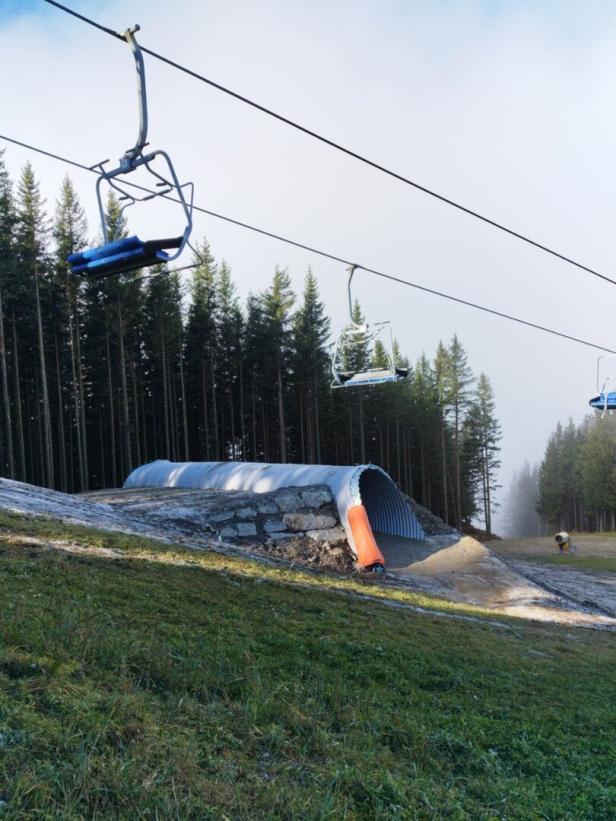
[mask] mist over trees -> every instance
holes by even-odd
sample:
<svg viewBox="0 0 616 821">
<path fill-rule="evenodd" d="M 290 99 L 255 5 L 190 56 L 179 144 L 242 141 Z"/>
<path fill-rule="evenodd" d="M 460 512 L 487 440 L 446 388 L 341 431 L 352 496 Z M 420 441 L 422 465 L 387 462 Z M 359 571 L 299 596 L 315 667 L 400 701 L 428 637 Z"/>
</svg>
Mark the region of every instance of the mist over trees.
<svg viewBox="0 0 616 821">
<path fill-rule="evenodd" d="M 520 471 L 513 474 L 508 493 L 504 505 L 504 530 L 502 535 L 512 537 L 535 537 L 543 534 L 545 527 L 537 510 L 539 499 L 539 467 L 525 462 Z"/>
<path fill-rule="evenodd" d="M 560 423 L 549 439 L 539 473 L 538 511 L 553 529 L 597 531 L 616 530 L 616 417 L 608 416 L 602 419 L 596 414 L 577 426 L 571 421 L 564 428 Z"/>
<path fill-rule="evenodd" d="M 198 244 L 198 267 L 184 280 L 162 268 L 87 281 L 70 273 L 65 257 L 90 245 L 85 214 L 67 177 L 51 210 L 43 200 L 32 166 L 26 165 L 16 185 L 10 179 L 0 155 L 0 393 L 3 413 L 0 428 L 0 471 L 5 476 L 69 492 L 120 485 L 134 466 L 158 458 L 348 464 L 371 461 L 384 467 L 406 493 L 458 527 L 474 518 L 491 525 L 501 435 L 491 385 L 484 373 L 475 378 L 459 337 L 440 344 L 432 361 L 421 354 L 404 382 L 362 389 L 330 390 L 330 321 L 320 297 L 316 275 L 308 270 L 301 295 L 294 293 L 288 271 L 276 268 L 269 285 L 240 302 L 228 264 L 216 258 L 205 239 Z M 383 365 L 386 351 L 378 343 L 348 351 L 349 365 Z M 114 197 L 106 205 L 110 240 L 127 235 L 129 228 Z M 362 308 L 356 303 L 353 314 L 360 319 Z M 402 354 L 398 364 L 410 365 Z"/>
</svg>

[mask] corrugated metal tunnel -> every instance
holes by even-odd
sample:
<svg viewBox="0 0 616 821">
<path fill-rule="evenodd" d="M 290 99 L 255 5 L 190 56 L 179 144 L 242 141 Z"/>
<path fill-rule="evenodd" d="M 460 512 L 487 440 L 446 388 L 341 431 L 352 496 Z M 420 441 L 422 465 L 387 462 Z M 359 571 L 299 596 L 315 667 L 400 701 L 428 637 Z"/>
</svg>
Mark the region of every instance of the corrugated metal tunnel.
<svg viewBox="0 0 616 821">
<path fill-rule="evenodd" d="M 147 487 L 170 487 L 224 490 L 245 490 L 260 493 L 282 488 L 323 484 L 329 487 L 336 502 L 341 523 L 360 566 L 366 568 L 384 566 L 384 558 L 374 538 L 374 531 L 414 539 L 424 539 L 424 532 L 410 505 L 386 472 L 374 465 L 342 466 L 224 462 L 172 462 L 165 460 L 158 460 L 135 469 L 123 485 L 128 488 Z"/>
</svg>

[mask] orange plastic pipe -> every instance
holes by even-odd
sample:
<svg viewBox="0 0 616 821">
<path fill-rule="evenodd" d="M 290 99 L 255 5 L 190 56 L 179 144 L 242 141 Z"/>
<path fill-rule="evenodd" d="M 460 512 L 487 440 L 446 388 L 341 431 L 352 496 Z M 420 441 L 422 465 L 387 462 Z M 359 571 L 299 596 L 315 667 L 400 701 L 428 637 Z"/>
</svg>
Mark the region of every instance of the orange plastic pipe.
<svg viewBox="0 0 616 821">
<path fill-rule="evenodd" d="M 352 533 L 359 567 L 364 568 L 369 568 L 375 565 L 385 566 L 385 560 L 375 540 L 365 507 L 362 505 L 356 505 L 348 509 L 348 516 L 350 528 Z"/>
</svg>

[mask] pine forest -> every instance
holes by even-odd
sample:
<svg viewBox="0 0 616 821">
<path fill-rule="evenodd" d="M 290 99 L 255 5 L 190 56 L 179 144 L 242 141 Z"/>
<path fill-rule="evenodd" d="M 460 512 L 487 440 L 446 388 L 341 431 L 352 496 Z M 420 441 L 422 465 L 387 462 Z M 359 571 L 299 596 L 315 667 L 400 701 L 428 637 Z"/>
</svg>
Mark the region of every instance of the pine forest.
<svg viewBox="0 0 616 821">
<path fill-rule="evenodd" d="M 455 526 L 479 521 L 490 532 L 499 461 L 500 430 L 490 381 L 485 374 L 474 375 L 458 336 L 440 344 L 431 360 L 424 355 L 411 364 L 399 353 L 399 364 L 411 370 L 405 382 L 361 389 L 331 390 L 330 356 L 331 324 L 319 295 L 317 276 L 308 270 L 301 294 L 294 294 L 287 270 L 276 268 L 268 285 L 240 302 L 229 265 L 216 259 L 205 238 L 196 245 L 198 267 L 182 275 L 159 269 L 96 280 L 85 280 L 69 273 L 66 255 L 84 249 L 91 240 L 85 215 L 69 178 L 64 180 L 52 213 L 48 212 L 32 165 L 25 165 L 18 180 L 11 180 L 0 153 L 0 391 L 3 413 L 0 428 L 0 467 L 3 476 L 69 492 L 121 485 L 133 467 L 158 458 L 213 461 L 226 460 L 343 464 L 374 462 L 387 470 L 403 491 Z M 370 349 L 359 344 L 351 353 L 350 367 L 380 366 L 386 353 L 378 342 Z M 106 204 L 110 239 L 126 236 L 129 228 L 113 195 Z M 582 515 L 577 492 L 567 487 L 571 516 Z M 361 322 L 362 307 L 355 303 L 354 317 Z"/>
<path fill-rule="evenodd" d="M 538 501 L 537 508 L 541 516 L 555 529 L 582 531 L 616 531 L 616 416 L 588 416 L 581 425 L 577 426 L 571 421 L 564 427 L 559 423 L 549 440 L 538 474 Z"/>
</svg>

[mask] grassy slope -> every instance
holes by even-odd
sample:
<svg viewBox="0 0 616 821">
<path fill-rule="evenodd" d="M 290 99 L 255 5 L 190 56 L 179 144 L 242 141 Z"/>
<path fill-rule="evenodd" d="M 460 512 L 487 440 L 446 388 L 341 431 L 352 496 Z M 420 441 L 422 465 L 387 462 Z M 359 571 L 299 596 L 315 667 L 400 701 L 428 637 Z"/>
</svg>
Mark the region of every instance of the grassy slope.
<svg viewBox="0 0 616 821">
<path fill-rule="evenodd" d="M 616 573 L 616 557 L 604 557 L 578 556 L 574 554 L 570 554 L 564 555 L 557 554 L 544 557 L 531 556 L 523 558 L 543 564 L 549 564 L 568 567 L 575 569 L 587 571 L 595 573 Z"/>
<path fill-rule="evenodd" d="M 616 804 L 616 636 L 518 625 L 509 630 L 383 607 L 378 601 L 357 601 L 326 589 L 337 581 L 208 554 L 192 555 L 120 536 L 4 517 L 0 541 L 0 788 L 0 818 L 426 818 L 614 818 Z M 122 559 L 63 554 L 26 544 L 24 533 L 128 551 Z M 313 589 L 289 585 L 302 580 Z M 193 566 L 173 563 L 189 557 Z"/>
<path fill-rule="evenodd" d="M 523 559 L 546 564 L 560 565 L 596 573 L 616 573 L 616 534 L 610 533 L 591 534 L 587 533 L 574 533 L 571 538 L 575 546 L 574 551 L 561 554 L 556 548 L 553 539 L 546 537 L 531 539 L 508 539 L 493 542 L 489 545 L 495 553 L 505 558 Z"/>
</svg>

